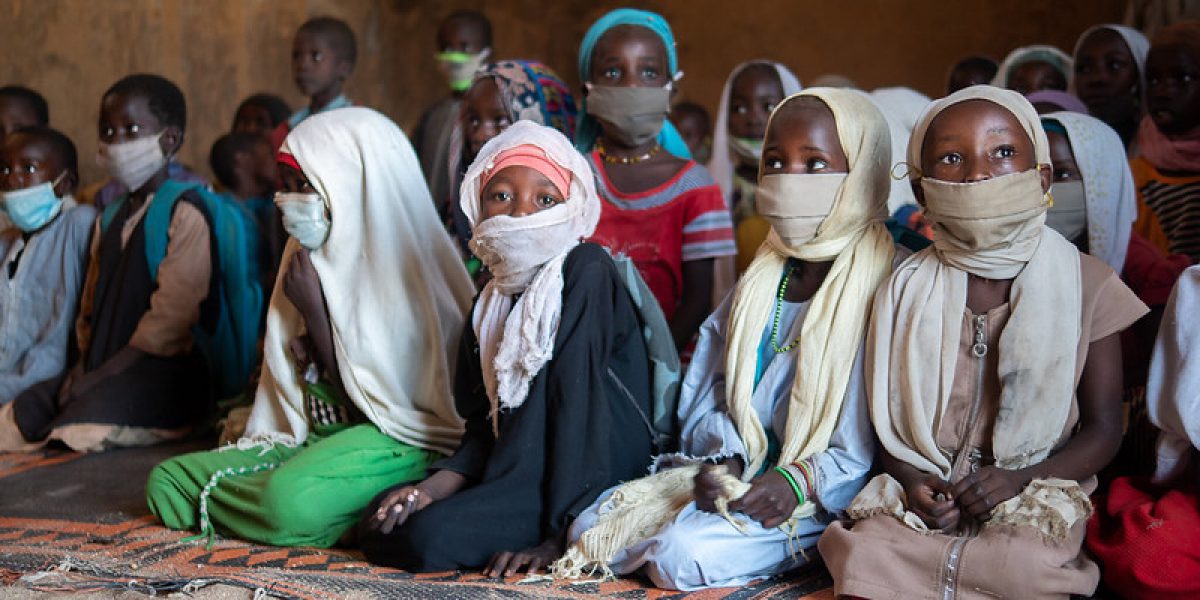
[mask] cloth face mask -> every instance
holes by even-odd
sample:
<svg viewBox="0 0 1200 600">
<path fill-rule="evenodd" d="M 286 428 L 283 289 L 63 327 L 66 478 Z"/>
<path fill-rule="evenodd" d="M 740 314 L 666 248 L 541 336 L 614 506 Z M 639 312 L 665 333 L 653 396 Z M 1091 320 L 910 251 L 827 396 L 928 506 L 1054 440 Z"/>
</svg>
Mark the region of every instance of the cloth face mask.
<svg viewBox="0 0 1200 600">
<path fill-rule="evenodd" d="M 1040 174 L 1036 168 L 1019 173 L 1010 174 L 970 183 L 953 183 L 924 177 L 920 181 L 924 192 L 926 213 L 941 231 L 935 232 L 935 245 L 952 245 L 958 250 L 967 252 L 1002 250 L 1025 238 L 1022 233 L 1035 233 L 1044 222 L 1044 214 L 1049 204 L 1042 188 Z M 1036 218 L 1036 227 L 1027 226 Z"/>
<path fill-rule="evenodd" d="M 139 138 L 117 144 L 100 143 L 98 161 L 111 175 L 131 192 L 138 190 L 157 173 L 168 162 L 168 157 L 164 154 L 159 141 L 164 132 L 155 135 Z"/>
<path fill-rule="evenodd" d="M 486 48 L 480 52 L 473 54 L 464 52 L 452 51 L 442 52 L 435 55 L 439 68 L 453 92 L 464 92 L 473 84 L 474 75 L 490 55 L 490 48 Z"/>
<path fill-rule="evenodd" d="M 331 225 L 322 197 L 316 193 L 277 192 L 274 201 L 281 211 L 284 229 L 303 247 L 310 250 L 315 250 L 321 247 L 328 237 Z"/>
<path fill-rule="evenodd" d="M 790 248 L 798 248 L 816 237 L 820 226 L 832 211 L 842 185 L 847 177 L 846 173 L 825 174 L 772 174 L 761 177 L 756 197 L 756 206 L 759 214 L 767 220 L 783 242 Z"/>
<path fill-rule="evenodd" d="M 1085 189 L 1082 181 L 1055 182 L 1051 188 L 1052 205 L 1047 212 L 1046 225 L 1057 231 L 1069 241 L 1075 241 L 1087 232 L 1087 213 Z"/>
<path fill-rule="evenodd" d="M 762 139 L 730 137 L 728 141 L 729 148 L 733 155 L 741 162 L 757 166 L 760 160 L 764 143 Z"/>
<path fill-rule="evenodd" d="M 668 114 L 671 88 L 670 84 L 663 87 L 636 87 L 597 85 L 586 83 L 588 94 L 586 100 L 588 113 L 597 118 L 612 125 L 617 130 L 611 132 L 622 144 L 631 147 L 639 147 L 656 137 L 661 130 Z"/>
<path fill-rule="evenodd" d="M 19 190 L 0 192 L 0 207 L 16 227 L 27 233 L 39 230 L 61 213 L 63 200 L 55 194 L 54 188 L 65 176 L 66 172 L 62 172 L 54 181 L 38 184 Z"/>
</svg>

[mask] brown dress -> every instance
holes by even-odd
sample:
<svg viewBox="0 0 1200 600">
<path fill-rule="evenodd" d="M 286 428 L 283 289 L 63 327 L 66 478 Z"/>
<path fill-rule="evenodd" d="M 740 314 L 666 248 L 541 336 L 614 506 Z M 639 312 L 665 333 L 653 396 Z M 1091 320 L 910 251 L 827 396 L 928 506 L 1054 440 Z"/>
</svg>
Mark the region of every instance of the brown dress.
<svg viewBox="0 0 1200 600">
<path fill-rule="evenodd" d="M 1096 565 L 1080 552 L 1087 520 L 1082 519 L 1073 526 L 1066 540 L 1059 543 L 1046 540 L 1033 528 L 988 528 L 977 534 L 952 535 L 917 532 L 890 515 L 879 515 L 847 525 L 839 522 L 832 523 L 819 541 L 819 550 L 835 580 L 835 593 L 874 599 L 1035 598 L 1065 598 L 1072 594 L 1091 595 L 1100 580 Z M 938 423 L 937 444 L 954 465 L 950 481 L 958 481 L 979 467 L 991 464 L 991 431 L 1000 406 L 999 353 L 994 351 L 1011 311 L 1007 302 L 977 319 L 968 308 L 963 315 L 959 355 L 949 402 Z M 1088 255 L 1081 254 L 1082 312 L 1081 338 L 1077 351 L 1075 382 L 1078 386 L 1090 344 L 1125 329 L 1148 310 L 1107 265 Z M 1059 445 L 1066 442 L 1078 421 L 1078 406 L 1074 397 L 1073 404 Z M 978 359 L 971 351 L 980 328 L 991 351 Z M 970 418 L 982 367 L 982 387 L 976 419 Z M 1084 491 L 1090 494 L 1096 487 L 1095 477 L 1079 482 Z"/>
</svg>

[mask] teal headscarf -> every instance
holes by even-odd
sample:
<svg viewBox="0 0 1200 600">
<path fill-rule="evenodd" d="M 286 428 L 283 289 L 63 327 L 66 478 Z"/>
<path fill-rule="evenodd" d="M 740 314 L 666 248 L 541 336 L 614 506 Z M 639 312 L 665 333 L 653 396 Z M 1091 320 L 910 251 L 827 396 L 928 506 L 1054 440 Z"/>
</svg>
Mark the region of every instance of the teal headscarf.
<svg viewBox="0 0 1200 600">
<path fill-rule="evenodd" d="M 595 45 L 602 36 L 612 28 L 623 25 L 633 25 L 647 28 L 660 37 L 667 51 L 668 69 L 673 77 L 678 73 L 677 56 L 674 37 L 669 25 L 663 17 L 655 13 L 636 9 L 623 8 L 611 11 L 595 22 L 587 32 L 580 47 L 579 56 L 579 70 L 581 81 L 586 82 L 590 80 L 590 66 Z M 600 132 L 599 123 L 586 111 L 587 100 L 584 96 L 581 103 L 576 129 L 575 144 L 578 150 L 585 153 L 590 152 Z M 692 158 L 686 144 L 672 124 L 668 121 L 664 121 L 664 125 L 657 137 L 657 141 L 665 150 L 678 157 L 688 159 Z"/>
</svg>

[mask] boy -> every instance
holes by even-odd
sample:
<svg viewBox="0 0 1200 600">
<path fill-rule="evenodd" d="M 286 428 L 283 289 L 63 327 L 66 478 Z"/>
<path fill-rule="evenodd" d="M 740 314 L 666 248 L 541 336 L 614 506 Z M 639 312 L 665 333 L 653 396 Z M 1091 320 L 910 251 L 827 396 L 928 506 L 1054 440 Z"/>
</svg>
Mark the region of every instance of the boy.
<svg viewBox="0 0 1200 600">
<path fill-rule="evenodd" d="M 37 91 L 21 86 L 12 85 L 0 88 L 0 140 L 22 127 L 38 125 L 47 126 L 49 122 L 49 112 L 46 100 Z"/>
<path fill-rule="evenodd" d="M 260 254 L 262 261 L 260 272 L 263 276 L 263 290 L 272 290 L 286 235 L 282 227 L 281 216 L 272 199 L 277 186 L 278 176 L 277 162 L 269 142 L 264 136 L 250 133 L 231 133 L 223 136 L 216 141 L 211 150 L 209 160 L 213 172 L 225 191 L 245 207 L 253 215 L 259 230 L 259 238 L 262 242 Z"/>
<path fill-rule="evenodd" d="M 288 119 L 292 112 L 286 101 L 279 97 L 271 94 L 259 93 L 248 97 L 241 102 L 236 110 L 231 133 L 249 133 L 268 137 L 275 128 Z"/>
<path fill-rule="evenodd" d="M 297 111 L 285 122 L 278 125 L 271 134 L 272 148 L 278 148 L 291 130 L 310 115 L 353 105 L 344 93 L 344 83 L 352 72 L 356 62 L 357 52 L 355 34 L 344 21 L 330 17 L 316 17 L 307 21 L 298 29 L 294 39 L 291 61 L 293 79 L 298 89 L 311 99 L 309 105 Z"/>
<path fill-rule="evenodd" d="M 961 60 L 953 66 L 948 77 L 947 94 L 953 93 L 961 89 L 974 85 L 990 83 L 998 71 L 998 64 L 991 58 L 979 56 L 973 56 Z"/>
<path fill-rule="evenodd" d="M 58 131 L 42 126 L 29 126 L 8 134 L 0 145 L 0 205 L 15 225 L 0 232 L 0 255 L 5 259 L 0 274 L 3 288 L 12 292 L 0 295 L 0 388 L 0 404 L 8 406 L 15 396 L 29 386 L 59 374 L 66 368 L 68 341 L 86 265 L 86 254 L 95 212 L 91 206 L 76 206 L 71 196 L 78 182 L 76 150 L 72 142 Z M 7 421 L 11 424 L 11 409 L 0 409 Z"/>
<path fill-rule="evenodd" d="M 71 371 L 35 385 L 18 395 L 12 404 L 16 430 L 0 434 L 6 450 L 36 447 L 55 439 L 78 451 L 97 451 L 113 447 L 145 445 L 182 437 L 206 413 L 209 394 L 205 366 L 193 349 L 192 327 L 208 313 L 213 266 L 210 228 L 198 197 L 192 192 L 183 193 L 173 207 L 166 226 L 149 218 L 157 213 L 155 194 L 169 181 L 168 160 L 182 147 L 187 111 L 183 94 L 173 83 L 157 75 L 139 74 L 122 78 L 104 94 L 99 112 L 100 158 L 112 177 L 131 192 L 119 196 L 93 228 L 89 263 L 76 329 L 80 359 Z M 147 256 L 147 243 L 165 242 L 165 254 L 153 275 Z"/>
<path fill-rule="evenodd" d="M 474 74 L 492 54 L 492 37 L 491 24 L 483 14 L 475 11 L 462 10 L 452 13 L 444 19 L 439 27 L 436 40 L 438 51 L 437 58 L 440 69 L 446 77 L 452 93 L 427 109 L 418 123 L 413 140 L 434 204 L 440 207 L 449 201 L 452 195 L 456 196 L 448 166 L 451 134 L 459 118 L 460 100 L 472 83 Z"/>
</svg>

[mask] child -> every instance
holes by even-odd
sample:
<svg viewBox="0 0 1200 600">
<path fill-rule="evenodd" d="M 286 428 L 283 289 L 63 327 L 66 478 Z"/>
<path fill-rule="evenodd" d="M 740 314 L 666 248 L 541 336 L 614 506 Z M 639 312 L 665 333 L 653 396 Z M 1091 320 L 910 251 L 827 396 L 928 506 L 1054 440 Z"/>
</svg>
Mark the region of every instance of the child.
<svg viewBox="0 0 1200 600">
<path fill-rule="evenodd" d="M 706 321 L 684 384 L 679 407 L 683 454 L 658 457 L 657 474 L 618 487 L 603 496 L 578 518 L 570 533 L 574 544 L 556 568 L 565 577 L 591 570 L 627 574 L 642 569 L 657 587 L 684 590 L 741 585 L 806 564 L 822 530 L 848 503 L 867 479 L 875 449 L 868 413 L 860 354 L 873 292 L 891 270 L 896 250 L 885 226 L 890 150 L 887 121 L 865 96 L 852 90 L 811 88 L 784 101 L 771 113 L 762 154 L 757 203 L 772 228 L 767 240 L 729 299 Z"/>
<path fill-rule="evenodd" d="M 23 127 L 34 126 L 49 126 L 49 111 L 47 102 L 37 91 L 21 86 L 11 85 L 0 87 L 0 143 L 8 135 Z"/>
<path fill-rule="evenodd" d="M 236 111 L 231 129 L 231 133 L 246 133 L 268 137 L 282 123 L 288 119 L 292 112 L 286 101 L 279 97 L 271 94 L 259 93 L 248 97 L 241 102 Z"/>
<path fill-rule="evenodd" d="M 990 83 L 997 73 L 998 65 L 994 59 L 981 56 L 971 56 L 963 59 L 956 63 L 951 69 L 947 79 L 947 94 L 951 94 L 961 89 L 974 85 Z"/>
<path fill-rule="evenodd" d="M 1068 80 L 1072 71 L 1072 58 L 1054 46 L 1042 45 L 1033 45 L 1015 49 L 1004 59 L 991 83 L 995 86 L 1013 90 L 1024 95 L 1037 91 L 1047 89 L 1066 91 L 1068 87 Z"/>
<path fill-rule="evenodd" d="M 342 90 L 353 70 L 357 58 L 356 40 L 353 32 L 344 21 L 330 17 L 317 17 L 308 20 L 298 29 L 294 39 L 291 60 L 292 74 L 294 82 L 301 93 L 310 98 L 309 105 L 296 111 L 285 122 L 278 125 L 271 134 L 272 147 L 278 148 L 292 129 L 309 116 L 353 105 Z"/>
<path fill-rule="evenodd" d="M 456 187 L 460 186 L 467 165 L 471 164 L 484 144 L 492 139 L 518 120 L 527 120 L 552 127 L 571 138 L 574 132 L 577 112 L 575 100 L 566 83 L 544 64 L 534 61 L 515 60 L 486 64 L 475 73 L 473 82 L 463 97 L 459 117 L 450 136 L 448 175 Z M 453 224 L 452 230 L 465 251 L 471 235 L 468 220 L 459 207 L 458 191 L 451 192 L 451 202 L 442 209 Z"/>
<path fill-rule="evenodd" d="M 801 85 L 795 75 L 782 64 L 763 60 L 747 61 L 735 67 L 726 81 L 719 104 L 712 160 L 706 165 L 720 187 L 732 214 L 737 249 L 736 274 L 742 273 L 749 265 L 770 229 L 769 223 L 755 212 L 758 167 L 767 121 L 773 109 L 785 98 L 800 91 Z M 724 299 L 714 298 L 714 305 Z"/>
<path fill-rule="evenodd" d="M 1096 473 L 1116 454 L 1121 430 L 1121 365 L 1119 332 L 1145 314 L 1146 308 L 1102 261 L 1081 253 L 1061 235 L 1043 226 L 1052 176 L 1048 143 L 1034 108 L 1019 94 L 989 86 L 972 86 L 934 103 L 915 127 L 907 156 L 917 193 L 935 229 L 933 246 L 914 255 L 898 268 L 876 295 L 865 360 L 872 420 L 881 443 L 883 473 L 870 481 L 846 510 L 854 524 L 831 523 L 818 545 L 835 582 L 835 594 L 868 597 L 1064 598 L 1093 593 L 1100 574 L 1081 549 Z"/>
<path fill-rule="evenodd" d="M 736 255 L 729 212 L 719 190 L 706 169 L 688 159 L 687 148 L 672 125 L 665 121 L 673 84 L 680 77 L 673 35 L 667 22 L 658 14 L 632 9 L 618 9 L 607 14 L 591 26 L 580 47 L 579 70 L 585 84 L 584 113 L 577 128 L 576 147 L 589 155 L 598 177 L 603 210 L 592 241 L 631 259 L 654 294 L 668 320 L 678 349 L 689 344 L 713 306 L 715 259 Z"/>
<path fill-rule="evenodd" d="M 259 272 L 263 275 L 263 289 L 268 290 L 273 288 L 286 237 L 282 224 L 282 216 L 272 200 L 279 176 L 276 160 L 268 139 L 263 135 L 256 133 L 231 133 L 218 138 L 211 149 L 209 158 L 210 166 L 218 181 L 230 196 L 242 204 L 253 216 L 260 233 L 262 265 Z"/>
<path fill-rule="evenodd" d="M 1200 21 L 1191 21 L 1167 27 L 1155 36 L 1146 61 L 1147 99 L 1147 116 L 1142 119 L 1136 141 L 1140 156 L 1131 160 L 1130 164 L 1139 198 L 1136 231 L 1165 253 L 1179 253 L 1189 256 L 1193 262 L 1200 260 L 1200 137 L 1200 86 L 1195 85 L 1196 67 L 1200 62 Z"/>
<path fill-rule="evenodd" d="M 1194 537 L 1200 524 L 1200 496 L 1197 489 L 1197 450 L 1200 446 L 1197 399 L 1198 364 L 1194 352 L 1200 351 L 1200 339 L 1195 316 L 1200 307 L 1200 267 L 1193 266 L 1183 274 L 1169 302 L 1155 348 L 1148 391 L 1149 417 L 1158 429 L 1157 464 L 1153 479 L 1122 477 L 1113 481 L 1106 497 L 1097 500 L 1098 512 L 1088 524 L 1088 547 L 1102 564 L 1104 581 L 1114 591 L 1131 600 L 1150 600 L 1195 598 L 1200 592 L 1199 564 Z"/>
<path fill-rule="evenodd" d="M 66 369 L 70 329 L 73 323 L 86 267 L 87 247 L 96 211 L 88 206 L 76 206 L 71 195 L 78 181 L 76 151 L 72 142 L 58 131 L 42 126 L 28 126 L 8 135 L 0 145 L 0 208 L 16 226 L 0 232 L 0 255 L 5 259 L 0 278 L 7 293 L 0 295 L 0 322 L 4 323 L 0 340 L 0 390 L 1 432 L 12 432 L 11 402 L 17 394 L 34 384 L 57 375 Z"/>
<path fill-rule="evenodd" d="M 460 102 L 464 94 L 474 81 L 476 73 L 492 53 L 492 25 L 482 13 L 470 10 L 460 10 L 452 13 L 441 22 L 436 38 L 438 52 L 436 58 L 450 89 L 450 94 L 427 109 L 418 123 L 413 139 L 433 200 L 437 206 L 454 207 L 458 173 L 448 168 L 456 158 L 451 147 L 453 131 L 460 119 Z"/>
<path fill-rule="evenodd" d="M 186 107 L 182 93 L 173 83 L 157 75 L 139 74 L 120 79 L 102 97 L 99 123 L 101 160 L 116 182 L 133 191 L 119 198 L 93 228 L 88 269 L 76 329 L 81 360 L 68 372 L 37 384 L 17 396 L 12 407 L 22 438 L 37 445 L 56 439 L 77 451 L 98 451 L 113 447 L 151 444 L 184 436 L 208 411 L 209 397 L 205 365 L 193 346 L 192 330 L 208 306 L 213 271 L 210 229 L 199 199 L 193 192 L 185 192 L 174 206 L 166 234 L 147 226 L 146 216 L 156 201 L 155 194 L 168 179 L 168 162 L 184 142 Z M 153 276 L 145 247 L 152 240 L 166 240 L 165 255 Z"/>
<path fill-rule="evenodd" d="M 1074 67 L 1069 88 L 1088 106 L 1086 112 L 1103 121 L 1117 131 L 1126 148 L 1132 142 L 1143 114 L 1142 99 L 1144 92 L 1145 61 L 1149 48 L 1149 41 L 1142 33 L 1132 28 L 1120 25 L 1098 25 L 1087 30 L 1079 36 L 1074 52 Z"/>
<path fill-rule="evenodd" d="M 218 533 L 278 546 L 330 546 L 350 530 L 371 498 L 391 484 L 423 478 L 428 464 L 457 446 L 463 428 L 451 402 L 452 358 L 473 289 L 450 240 L 439 227 L 413 151 L 399 128 L 385 117 L 367 108 L 349 108 L 313 116 L 290 133 L 279 154 L 284 190 L 275 196 L 291 238 L 285 254 L 286 273 L 276 283 L 269 311 L 263 371 L 245 437 L 232 447 L 180 456 L 156 466 L 147 483 L 147 499 L 152 512 L 170 529 L 199 529 L 203 536 Z"/>
<path fill-rule="evenodd" d="M 712 121 L 706 109 L 702 106 L 694 102 L 681 102 L 674 107 L 668 115 L 668 119 L 675 127 L 685 142 L 693 158 L 697 163 L 706 164 L 711 160 L 712 148 Z"/>
<path fill-rule="evenodd" d="M 559 131 L 522 120 L 486 144 L 467 173 L 461 189 L 462 207 L 475 229 L 471 247 L 495 275 L 480 294 L 461 340 L 455 402 L 467 425 L 462 444 L 452 457 L 434 464 L 432 475 L 415 485 L 399 485 L 378 496 L 366 512 L 358 535 L 365 555 L 373 562 L 417 572 L 484 568 L 484 576 L 508 576 L 520 570 L 537 571 L 561 554 L 570 522 L 606 487 L 644 472 L 652 445 L 644 419 L 651 409 L 650 368 L 640 315 L 611 258 L 599 247 L 578 240 L 589 235 L 600 217 L 600 203 L 587 161 Z"/>
</svg>

